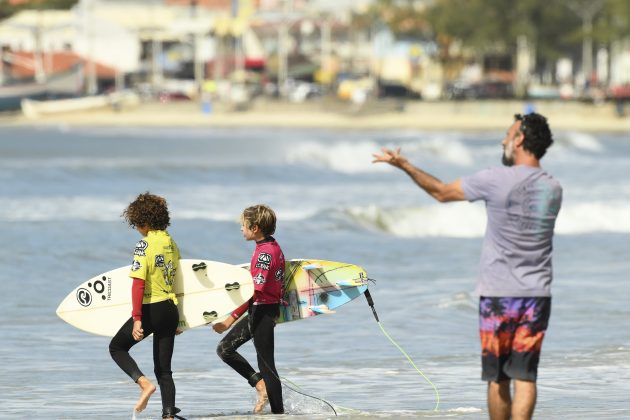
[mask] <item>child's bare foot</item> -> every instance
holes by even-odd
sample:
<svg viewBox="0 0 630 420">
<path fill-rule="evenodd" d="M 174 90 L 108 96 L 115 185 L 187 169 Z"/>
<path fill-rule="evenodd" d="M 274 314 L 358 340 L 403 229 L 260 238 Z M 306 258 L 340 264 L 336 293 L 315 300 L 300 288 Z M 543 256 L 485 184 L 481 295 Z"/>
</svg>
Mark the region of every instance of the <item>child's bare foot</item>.
<svg viewBox="0 0 630 420">
<path fill-rule="evenodd" d="M 151 395 L 155 392 L 156 388 L 154 384 L 149 381 L 146 377 L 143 376 L 138 379 L 137 383 L 141 389 L 141 394 L 139 399 L 135 407 L 135 411 L 139 412 L 143 411 L 146 407 Z"/>
<path fill-rule="evenodd" d="M 266 386 L 264 380 L 260 379 L 255 387 L 257 392 L 257 400 L 256 404 L 254 408 L 254 413 L 261 413 L 264 408 L 268 402 L 268 396 L 266 390 Z"/>
</svg>

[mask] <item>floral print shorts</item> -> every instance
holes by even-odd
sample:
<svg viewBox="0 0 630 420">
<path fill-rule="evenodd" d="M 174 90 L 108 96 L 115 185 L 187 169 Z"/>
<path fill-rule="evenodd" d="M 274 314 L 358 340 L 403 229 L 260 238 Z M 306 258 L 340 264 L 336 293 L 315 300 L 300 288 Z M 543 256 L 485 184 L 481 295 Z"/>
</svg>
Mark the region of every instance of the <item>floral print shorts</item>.
<svg viewBox="0 0 630 420">
<path fill-rule="evenodd" d="M 482 352 L 482 380 L 497 382 L 510 379 L 536 381 L 541 348 L 550 317 L 551 297 L 526 297 L 522 298 L 502 297 L 485 297 L 481 296 L 479 304 L 479 328 Z"/>
</svg>

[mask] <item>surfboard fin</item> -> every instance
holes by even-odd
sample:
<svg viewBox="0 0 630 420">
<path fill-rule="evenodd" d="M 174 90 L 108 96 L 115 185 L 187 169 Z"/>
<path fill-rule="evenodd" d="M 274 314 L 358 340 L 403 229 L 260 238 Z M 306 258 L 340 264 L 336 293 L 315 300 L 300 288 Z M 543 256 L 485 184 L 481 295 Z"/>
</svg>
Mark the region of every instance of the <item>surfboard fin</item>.
<svg viewBox="0 0 630 420">
<path fill-rule="evenodd" d="M 336 311 L 330 310 L 327 305 L 320 305 L 318 306 L 310 306 L 309 309 L 310 310 L 316 313 L 321 314 L 332 314 L 336 313 Z"/>
<path fill-rule="evenodd" d="M 217 319 L 218 318 L 218 314 L 216 311 L 212 311 L 208 312 L 209 311 L 204 311 L 203 314 L 204 320 L 208 323 L 209 323 Z"/>
<path fill-rule="evenodd" d="M 235 283 L 226 283 L 225 285 L 225 289 L 228 291 L 234 290 L 238 290 L 240 288 L 240 284 L 237 282 L 233 282 Z"/>
<path fill-rule="evenodd" d="M 201 263 L 195 264 L 192 265 L 192 270 L 195 272 L 202 269 L 206 269 L 207 267 L 206 263 L 202 262 Z"/>
</svg>

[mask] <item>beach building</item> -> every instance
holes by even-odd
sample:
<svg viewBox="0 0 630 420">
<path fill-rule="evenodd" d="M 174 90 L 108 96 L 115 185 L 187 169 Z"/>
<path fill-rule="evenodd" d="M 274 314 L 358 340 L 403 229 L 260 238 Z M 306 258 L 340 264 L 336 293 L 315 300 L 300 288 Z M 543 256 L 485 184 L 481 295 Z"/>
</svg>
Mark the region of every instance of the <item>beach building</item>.
<svg viewBox="0 0 630 420">
<path fill-rule="evenodd" d="M 115 88 L 140 87 L 152 95 L 162 91 L 178 92 L 192 98 L 198 96 L 205 80 L 244 82 L 254 74 L 264 75 L 279 86 L 296 79 L 327 84 L 334 83 L 336 75 L 369 73 L 372 66 L 372 49 L 368 35 L 352 29 L 350 5 L 334 14 L 318 7 L 319 2 L 262 0 L 126 0 L 81 0 L 72 10 L 25 10 L 0 23 L 0 44 L 3 50 L 0 83 L 30 77 L 40 80 L 78 65 L 82 65 L 85 79 L 84 92 L 92 94 Z"/>
<path fill-rule="evenodd" d="M 99 17 L 82 5 L 70 10 L 24 10 L 0 23 L 0 44 L 2 48 L 2 81 L 6 83 L 16 79 L 34 78 L 40 82 L 54 74 L 66 71 L 78 64 L 83 65 L 88 89 L 94 92 L 98 91 L 98 80 L 113 81 L 127 73 L 137 71 L 140 65 L 138 35 L 114 22 Z"/>
<path fill-rule="evenodd" d="M 41 79 L 46 75 L 65 70 L 78 62 L 85 64 L 86 77 L 92 77 L 95 84 L 100 84 L 102 89 L 103 81 L 117 79 L 121 85 L 124 75 L 132 74 L 141 79 L 143 74 L 153 83 L 161 83 L 165 77 L 164 72 L 176 72 L 184 61 L 206 61 L 211 58 L 213 50 L 202 36 L 211 32 L 216 21 L 214 14 L 208 9 L 199 9 L 193 16 L 188 8 L 176 7 L 154 2 L 124 1 L 81 0 L 72 10 L 25 10 L 0 23 L 0 44 L 3 52 L 2 71 L 4 81 L 32 76 Z"/>
</svg>

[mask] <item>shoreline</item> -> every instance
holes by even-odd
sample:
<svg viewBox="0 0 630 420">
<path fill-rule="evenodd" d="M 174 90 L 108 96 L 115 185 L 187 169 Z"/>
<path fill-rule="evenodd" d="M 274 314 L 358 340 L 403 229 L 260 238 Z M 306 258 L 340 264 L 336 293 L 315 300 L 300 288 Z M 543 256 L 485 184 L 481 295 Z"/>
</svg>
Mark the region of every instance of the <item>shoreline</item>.
<svg viewBox="0 0 630 420">
<path fill-rule="evenodd" d="M 204 113 L 199 102 L 144 103 L 117 111 L 109 108 L 43 116 L 36 119 L 29 119 L 19 112 L 12 115 L 0 115 L 0 126 L 26 127 L 58 125 L 71 126 L 136 127 L 199 127 L 236 128 L 242 127 L 348 129 L 364 130 L 383 129 L 449 130 L 466 131 L 503 130 L 512 122 L 514 113 L 523 113 L 527 105 L 533 105 L 534 109 L 548 118 L 552 130 L 561 130 L 595 132 L 630 132 L 630 116 L 620 117 L 616 115 L 614 103 L 609 102 L 599 105 L 574 102 L 550 101 L 453 101 L 443 102 L 407 101 L 402 109 L 399 102 L 388 100 L 369 103 L 361 109 L 337 101 L 319 100 L 297 104 L 271 100 L 257 100 L 252 102 L 247 110 L 231 110 L 219 105 L 210 113 Z"/>
</svg>

